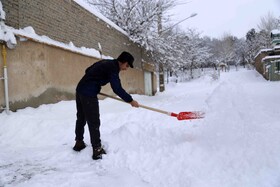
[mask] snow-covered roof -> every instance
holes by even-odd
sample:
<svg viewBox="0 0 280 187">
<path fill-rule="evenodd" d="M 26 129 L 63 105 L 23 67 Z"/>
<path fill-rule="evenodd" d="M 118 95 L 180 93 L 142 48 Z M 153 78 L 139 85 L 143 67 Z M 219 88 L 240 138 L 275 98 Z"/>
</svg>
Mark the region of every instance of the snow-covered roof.
<svg viewBox="0 0 280 187">
<path fill-rule="evenodd" d="M 221 62 L 217 65 L 222 66 L 226 66 L 227 68 L 227 64 L 222 62 Z"/>
<path fill-rule="evenodd" d="M 77 53 L 92 57 L 99 58 L 101 57 L 99 51 L 95 49 L 91 48 L 81 47 L 77 47 L 71 42 L 68 44 L 60 42 L 59 42 L 48 37 L 43 35 L 44 36 L 37 35 L 32 27 L 31 28 L 30 26 L 23 29 L 12 29 L 13 33 L 18 36 L 24 38 L 31 39 L 31 40 L 57 47 L 67 50 Z M 102 55 L 103 58 L 112 59 L 112 57 Z"/>
<path fill-rule="evenodd" d="M 270 52 L 274 50 L 272 49 L 268 48 L 266 49 L 262 49 L 255 55 L 254 59 L 259 56 L 259 54 L 266 52 Z"/>
<path fill-rule="evenodd" d="M 272 30 L 271 32 L 273 35 L 278 34 L 280 34 L 280 30 L 276 29 Z"/>
<path fill-rule="evenodd" d="M 74 2 L 75 2 L 88 11 L 105 22 L 112 27 L 119 31 L 125 35 L 129 36 L 128 35 L 128 33 L 114 23 L 103 15 L 97 10 L 92 6 L 88 4 L 90 3 L 85 2 L 85 0 L 74 0 Z"/>
<path fill-rule="evenodd" d="M 280 55 L 275 55 L 271 56 L 267 56 L 262 59 L 262 63 L 264 61 L 271 60 L 269 61 L 273 60 L 280 59 Z"/>
<path fill-rule="evenodd" d="M 274 48 L 274 50 L 279 50 L 280 49 L 280 45 L 276 45 Z"/>
<path fill-rule="evenodd" d="M 26 38 L 31 40 L 49 45 L 54 46 L 77 53 L 92 57 L 99 58 L 101 57 L 99 51 L 95 49 L 91 48 L 81 47 L 77 47 L 71 42 L 68 44 L 60 42 L 59 42 L 48 37 L 43 35 L 44 36 L 37 35 L 32 27 L 27 27 L 23 29 L 15 29 L 6 25 L 5 25 L 3 21 L 1 21 L 0 24 L 1 29 L 0 30 L 0 40 L 6 42 L 8 47 L 13 46 L 9 48 L 11 48 L 15 47 L 17 43 L 15 36 L 19 36 L 21 38 Z M 112 59 L 112 57 L 102 55 L 103 59 L 104 58 Z"/>
</svg>

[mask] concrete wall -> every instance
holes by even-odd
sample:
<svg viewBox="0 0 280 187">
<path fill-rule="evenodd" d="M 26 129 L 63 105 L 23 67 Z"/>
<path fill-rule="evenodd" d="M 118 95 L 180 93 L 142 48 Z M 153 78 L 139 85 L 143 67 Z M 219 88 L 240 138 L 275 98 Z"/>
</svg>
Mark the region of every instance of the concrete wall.
<svg viewBox="0 0 280 187">
<path fill-rule="evenodd" d="M 10 107 L 13 111 L 17 109 L 24 108 L 28 106 L 32 107 L 36 107 L 42 104 L 53 103 L 63 100 L 70 100 L 75 98 L 75 89 L 78 82 L 84 74 L 86 68 L 98 60 L 98 59 L 69 51 L 56 47 L 28 40 L 23 42 L 18 41 L 18 44 L 15 50 L 7 49 L 7 59 L 8 75 L 9 91 Z M 144 94 L 144 79 L 143 71 L 139 69 L 129 69 L 128 71 L 120 73 L 123 87 L 131 93 Z M 0 88 L 0 105 L 4 105 L 4 85 L 1 81 Z M 111 89 L 108 84 L 103 90 L 108 93 L 112 93 Z M 3 70 L 3 57 L 0 60 L 0 69 Z M 2 70 L 0 76 L 3 76 Z"/>
</svg>

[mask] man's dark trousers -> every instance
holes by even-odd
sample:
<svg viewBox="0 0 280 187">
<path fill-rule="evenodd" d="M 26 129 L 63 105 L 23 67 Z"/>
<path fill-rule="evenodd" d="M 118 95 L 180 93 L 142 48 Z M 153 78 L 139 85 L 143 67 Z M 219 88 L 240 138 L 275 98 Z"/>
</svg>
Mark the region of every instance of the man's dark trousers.
<svg viewBox="0 0 280 187">
<path fill-rule="evenodd" d="M 99 104 L 97 96 L 86 96 L 76 93 L 76 100 L 77 114 L 76 127 L 75 131 L 76 135 L 75 141 L 84 139 L 84 129 L 86 122 L 88 125 L 90 136 L 91 143 L 93 147 L 94 148 L 99 147 L 101 146 L 100 133 L 99 129 L 100 125 L 100 120 L 99 115 L 100 117 L 99 110 Z"/>
</svg>

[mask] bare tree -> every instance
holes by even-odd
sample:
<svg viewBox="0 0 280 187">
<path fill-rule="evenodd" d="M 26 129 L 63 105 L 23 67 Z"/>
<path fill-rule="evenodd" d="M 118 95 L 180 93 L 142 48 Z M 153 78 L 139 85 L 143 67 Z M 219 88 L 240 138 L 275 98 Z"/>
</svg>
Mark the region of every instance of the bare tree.
<svg viewBox="0 0 280 187">
<path fill-rule="evenodd" d="M 274 29 L 277 29 L 278 27 L 278 23 L 279 25 L 278 21 L 274 15 L 270 12 L 268 12 L 267 15 L 264 16 L 260 18 L 260 22 L 257 26 L 260 31 L 262 31 L 262 30 L 266 32 L 267 33 L 272 33 L 270 32 Z"/>
<path fill-rule="evenodd" d="M 205 64 L 206 60 L 212 55 L 208 46 L 205 46 L 204 43 L 203 39 L 200 37 L 200 33 L 194 29 L 189 29 L 186 33 L 186 35 L 183 49 L 182 62 L 181 66 L 182 66 L 184 70 L 186 69 L 190 70 L 190 77 L 193 78 L 193 70 L 196 69 L 201 68 L 202 64 Z"/>
<path fill-rule="evenodd" d="M 168 18 L 167 11 L 172 8 L 176 5 L 175 0 L 88 0 L 88 2 L 98 8 L 100 12 L 107 17 L 117 25 L 127 32 L 130 37 L 133 41 L 138 43 L 144 47 L 149 50 L 153 50 L 154 45 L 154 39 L 159 37 L 158 28 L 158 23 L 159 15 L 161 15 L 161 22 L 165 22 Z"/>
<path fill-rule="evenodd" d="M 224 36 L 221 41 L 221 45 L 220 56 L 226 64 L 230 65 L 235 64 L 235 43 L 237 42 L 237 38 L 229 34 L 228 35 L 224 35 Z"/>
</svg>

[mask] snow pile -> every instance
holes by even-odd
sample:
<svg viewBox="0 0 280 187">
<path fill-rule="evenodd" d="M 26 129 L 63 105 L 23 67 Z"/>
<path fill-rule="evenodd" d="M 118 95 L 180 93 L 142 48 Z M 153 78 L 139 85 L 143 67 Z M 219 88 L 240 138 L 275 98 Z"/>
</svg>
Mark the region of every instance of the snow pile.
<svg viewBox="0 0 280 187">
<path fill-rule="evenodd" d="M 11 29 L 5 25 L 4 21 L 5 19 L 5 14 L 6 16 L 4 9 L 3 11 L 2 3 L 0 0 L 0 43 L 5 42 L 9 48 L 14 48 L 16 44 L 17 44 L 16 39 Z"/>
<path fill-rule="evenodd" d="M 167 111 L 178 112 L 196 110 L 202 110 L 206 112 L 206 117 L 200 120 L 184 121 L 179 121 L 175 118 L 143 109 L 136 109 L 126 104 L 110 99 L 100 100 L 101 120 L 101 136 L 108 153 L 102 160 L 94 162 L 91 158 L 92 150 L 90 145 L 84 150 L 79 153 L 73 152 L 75 120 L 75 101 L 63 101 L 56 104 L 43 105 L 38 108 L 28 108 L 9 114 L 0 113 L 0 186 L 11 187 L 43 187 L 52 186 L 67 187 L 72 186 L 79 187 L 102 186 L 111 187 L 120 186 L 129 187 L 134 186 L 173 187 L 234 187 L 238 186 L 247 187 L 263 186 L 268 187 L 280 187 L 280 128 L 279 123 L 280 103 L 278 99 L 280 88 L 280 82 L 267 82 L 253 70 L 240 70 L 238 71 L 222 72 L 219 80 L 213 81 L 209 75 L 189 82 L 167 85 L 166 91 L 153 97 L 136 95 L 132 95 L 139 103 Z M 85 142 L 89 144 L 88 132 L 86 127 Z"/>
<path fill-rule="evenodd" d="M 2 3 L 0 0 L 0 20 L 5 20 L 5 15 L 6 17 L 5 11 L 3 9 Z"/>
</svg>

